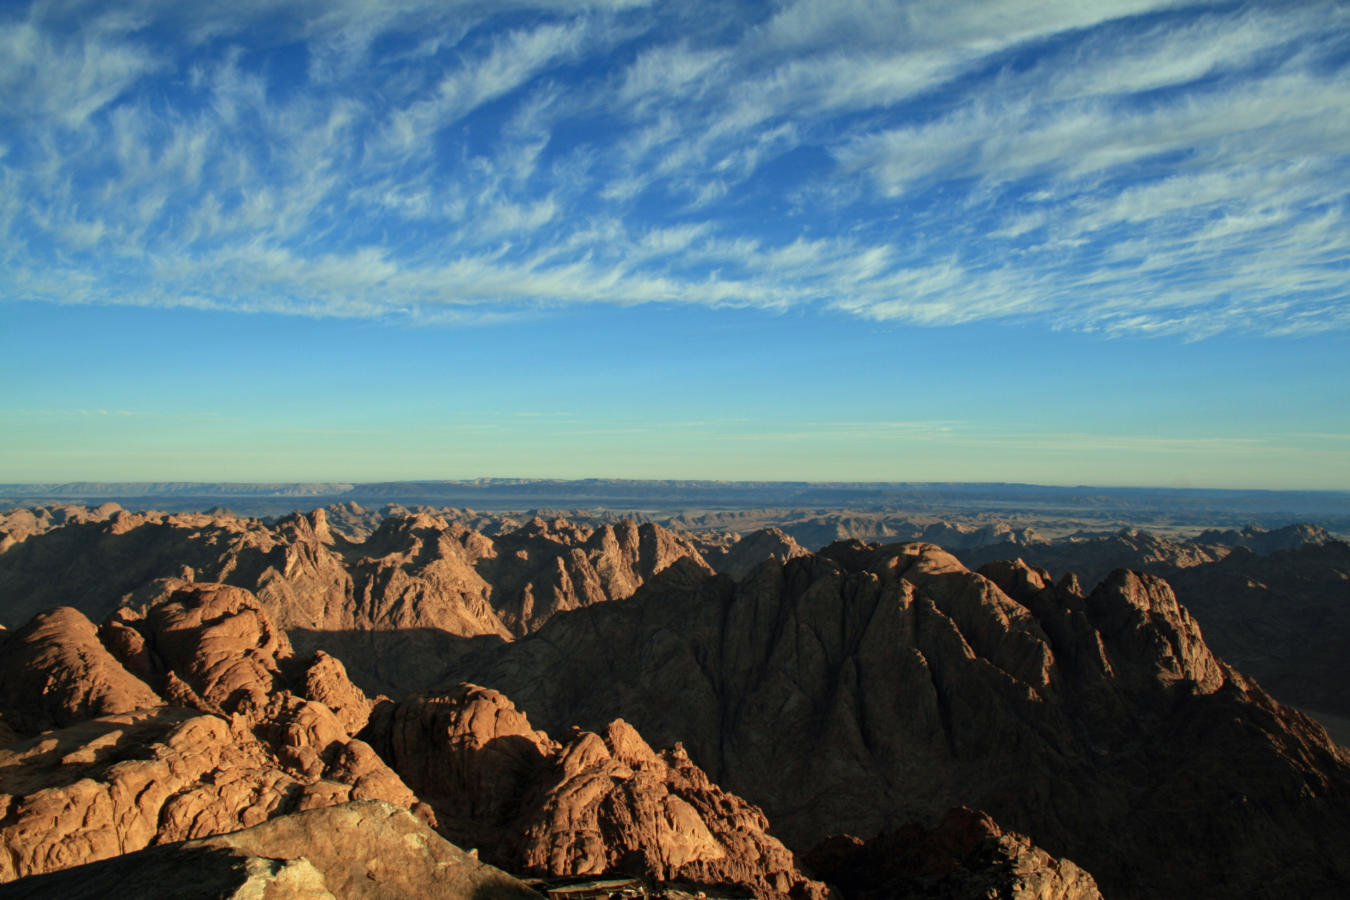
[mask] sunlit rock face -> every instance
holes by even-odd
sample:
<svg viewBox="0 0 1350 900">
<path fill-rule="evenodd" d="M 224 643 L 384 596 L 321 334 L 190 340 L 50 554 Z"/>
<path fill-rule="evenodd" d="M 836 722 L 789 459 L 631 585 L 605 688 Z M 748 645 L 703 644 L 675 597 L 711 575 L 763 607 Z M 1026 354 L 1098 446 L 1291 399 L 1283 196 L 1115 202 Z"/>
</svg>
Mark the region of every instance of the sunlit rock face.
<svg viewBox="0 0 1350 900">
<path fill-rule="evenodd" d="M 43 614 L 4 641 L 4 664 L 17 668 L 5 682 L 5 719 L 16 734 L 0 751 L 0 846 L 0 880 L 10 880 L 107 858 L 155 844 L 233 831 L 288 813 L 361 799 L 381 800 L 433 815 L 368 745 L 353 736 L 369 716 L 369 703 L 333 659 L 296 659 L 284 635 L 250 591 L 228 586 L 205 584 L 179 589 L 138 616 L 122 609 L 99 631 L 79 612 L 64 608 Z"/>
<path fill-rule="evenodd" d="M 331 655 L 298 656 L 259 599 L 247 590 L 222 584 L 194 583 L 178 587 L 141 610 L 117 609 L 99 630 L 76 610 L 60 609 L 39 616 L 5 641 L 7 664 L 15 669 L 4 712 L 18 733 L 0 750 L 1 880 L 10 881 L 103 860 L 156 845 L 225 834 L 360 800 L 377 800 L 410 810 L 433 825 L 440 814 L 444 831 L 519 871 L 556 875 L 629 871 L 653 879 L 741 885 L 765 897 L 824 897 L 825 887 L 802 876 L 791 853 L 770 834 L 762 812 L 713 785 L 679 748 L 658 754 L 620 719 L 599 734 L 578 732 L 560 744 L 532 727 L 503 694 L 466 685 L 448 694 L 373 701 L 347 677 L 343 663 Z M 236 859 L 227 869 L 271 890 L 333 887 L 302 866 L 279 869 Z M 312 850 L 294 852 L 319 865 Z"/>
<path fill-rule="evenodd" d="M 164 844 L 45 875 L 31 877 L 5 887 L 6 897 L 61 897 L 70 900 L 97 900 L 104 897 L 181 896 L 323 900 L 390 900 L 413 897 L 489 897 L 504 900 L 529 900 L 540 896 L 524 884 L 447 842 L 424 822 L 400 807 L 376 801 L 354 802 L 279 816 L 245 829 L 217 836 Z"/>
<path fill-rule="evenodd" d="M 360 542 L 334 533 L 323 510 L 289 516 L 273 525 L 229 515 L 130 513 L 117 509 L 108 516 L 93 511 L 61 518 L 13 515 L 0 529 L 12 546 L 0 556 L 0 592 L 9 599 L 0 616 L 16 626 L 47 606 L 73 605 L 99 621 L 118 606 L 152 604 L 195 581 L 227 584 L 251 591 L 282 630 L 319 631 L 432 629 L 460 636 L 492 635 L 508 638 L 529 633 L 559 612 L 626 597 L 676 560 L 688 558 L 707 569 L 696 548 L 687 540 L 657 525 L 625 522 L 593 528 L 537 518 L 492 537 L 424 512 L 386 518 Z"/>
<path fill-rule="evenodd" d="M 553 875 L 581 875 L 623 871 L 657 880 L 743 885 L 763 897 L 825 897 L 825 887 L 802 876 L 791 853 L 769 831 L 763 812 L 713 784 L 680 747 L 656 753 L 631 726 L 619 718 L 597 732 L 572 731 L 562 743 L 531 727 L 527 718 L 502 693 L 466 684 L 444 694 L 422 695 L 377 709 L 364 735 L 434 810 L 443 829 L 456 842 L 480 848 L 485 859 L 510 870 Z"/>
</svg>

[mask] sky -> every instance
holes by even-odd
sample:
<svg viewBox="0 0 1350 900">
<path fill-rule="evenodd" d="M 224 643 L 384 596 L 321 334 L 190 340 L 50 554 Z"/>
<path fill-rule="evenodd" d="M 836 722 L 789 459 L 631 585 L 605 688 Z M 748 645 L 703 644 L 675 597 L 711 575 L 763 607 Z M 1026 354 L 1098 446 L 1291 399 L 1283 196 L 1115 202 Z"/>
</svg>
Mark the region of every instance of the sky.
<svg viewBox="0 0 1350 900">
<path fill-rule="evenodd" d="M 0 3 L 0 482 L 378 480 L 501 477 L 1013 482 L 1350 490 L 1350 4 L 1343 2 L 1194 3 L 1129 0 L 793 0 L 775 3 L 515 2 L 57 2 Z"/>
</svg>

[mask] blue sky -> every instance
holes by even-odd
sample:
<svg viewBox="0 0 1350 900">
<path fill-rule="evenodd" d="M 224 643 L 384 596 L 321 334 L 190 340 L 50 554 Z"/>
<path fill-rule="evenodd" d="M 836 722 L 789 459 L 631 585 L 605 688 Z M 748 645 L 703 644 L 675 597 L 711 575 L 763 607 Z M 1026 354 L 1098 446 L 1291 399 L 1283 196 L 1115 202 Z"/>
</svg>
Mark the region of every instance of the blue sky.
<svg viewBox="0 0 1350 900">
<path fill-rule="evenodd" d="M 402 3 L 6 3 L 0 14 L 0 480 L 360 480 L 499 476 L 927 480 L 1350 489 L 1350 4 L 1251 3 L 809 0 L 777 3 Z"/>
</svg>

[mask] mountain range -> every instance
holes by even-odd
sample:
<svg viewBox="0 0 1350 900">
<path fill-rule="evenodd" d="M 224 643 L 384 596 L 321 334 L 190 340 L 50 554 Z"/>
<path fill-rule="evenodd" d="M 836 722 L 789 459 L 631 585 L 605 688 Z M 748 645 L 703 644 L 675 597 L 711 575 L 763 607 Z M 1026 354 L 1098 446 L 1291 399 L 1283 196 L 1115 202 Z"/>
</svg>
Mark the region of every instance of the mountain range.
<svg viewBox="0 0 1350 900">
<path fill-rule="evenodd" d="M 1215 599 L 1246 578 L 1252 594 L 1308 597 L 1290 620 L 1344 604 L 1343 544 L 1320 532 L 1207 534 L 1186 543 L 1127 534 L 1080 540 L 1075 572 L 1055 543 L 1024 536 L 986 548 L 847 540 L 808 550 L 784 530 L 677 532 L 647 521 L 479 520 L 477 529 L 424 511 L 364 521 L 349 508 L 266 521 L 225 514 L 134 513 L 108 506 L 13 510 L 0 521 L 0 615 L 6 628 L 0 710 L 0 841 L 9 850 L 1 890 L 35 890 L 74 865 L 104 866 L 86 878 L 127 878 L 111 861 L 156 846 L 155 866 L 211 852 L 241 873 L 334 886 L 352 881 L 328 854 L 291 843 L 283 853 L 200 842 L 332 808 L 409 830 L 474 851 L 475 879 L 620 873 L 758 896 L 1335 897 L 1350 883 L 1350 756 L 1315 720 L 1279 702 L 1226 651 L 1210 649 L 1209 632 L 1241 634 L 1242 613 L 1191 609 L 1210 570 Z M 1334 711 L 1334 684 L 1326 684 L 1312 709 Z M 1328 647 L 1335 647 L 1335 618 L 1322 619 Z"/>
</svg>

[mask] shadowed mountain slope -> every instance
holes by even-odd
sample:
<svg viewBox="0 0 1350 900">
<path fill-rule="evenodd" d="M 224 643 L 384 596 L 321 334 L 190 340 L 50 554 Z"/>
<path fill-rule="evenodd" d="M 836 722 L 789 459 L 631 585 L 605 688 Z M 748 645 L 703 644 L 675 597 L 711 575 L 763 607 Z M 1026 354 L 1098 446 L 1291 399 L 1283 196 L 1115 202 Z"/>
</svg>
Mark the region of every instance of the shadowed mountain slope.
<svg viewBox="0 0 1350 900">
<path fill-rule="evenodd" d="M 1221 657 L 1255 679 L 1283 702 L 1350 720 L 1350 545 L 1313 526 L 1296 525 L 1270 531 L 1250 527 L 1222 532 L 1208 531 L 1186 542 L 1130 531 L 1090 539 L 1070 540 L 1018 548 L 1017 553 L 1030 564 L 1043 567 L 1057 578 L 1073 572 L 1087 585 L 1111 570 L 1122 567 L 1161 576 L 1173 587 L 1181 603 L 1202 623 L 1209 646 Z M 970 566 L 1008 557 L 1008 548 L 995 545 L 957 553 Z"/>
<path fill-rule="evenodd" d="M 1350 878 L 1350 863 L 1337 848 L 1350 838 L 1350 762 L 1314 721 L 1273 701 L 1261 688 L 1214 657 L 1165 581 L 1119 571 L 1086 597 L 1021 564 L 1005 564 L 976 575 L 935 546 L 900 545 L 878 548 L 853 543 L 784 563 L 766 562 L 739 584 L 681 563 L 628 599 L 556 618 L 532 637 L 463 658 L 458 676 L 504 691 L 551 732 L 576 724 L 592 730 L 621 715 L 658 743 L 681 740 L 715 780 L 763 807 L 787 842 L 803 849 L 833 831 L 870 835 L 915 819 L 931 821 L 955 803 L 983 809 L 1051 852 L 1077 861 L 1114 897 L 1338 895 Z"/>
</svg>

